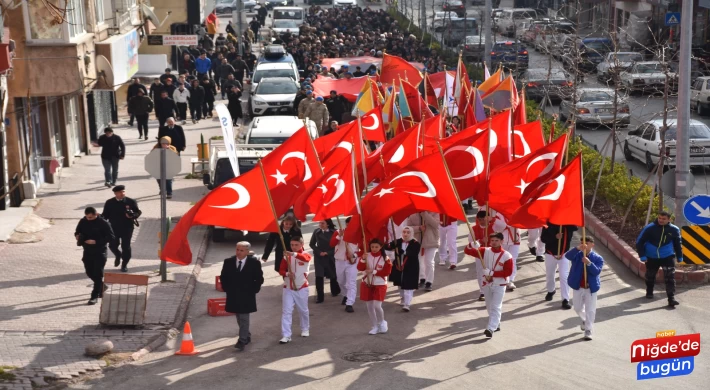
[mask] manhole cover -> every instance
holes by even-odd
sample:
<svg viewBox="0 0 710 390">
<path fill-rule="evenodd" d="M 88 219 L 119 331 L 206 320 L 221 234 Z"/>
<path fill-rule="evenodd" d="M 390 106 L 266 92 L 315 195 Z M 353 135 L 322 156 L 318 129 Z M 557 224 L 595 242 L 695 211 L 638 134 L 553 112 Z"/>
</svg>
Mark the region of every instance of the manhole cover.
<svg viewBox="0 0 710 390">
<path fill-rule="evenodd" d="M 378 352 L 352 352 L 354 353 L 349 353 L 343 356 L 344 360 L 352 362 L 373 362 L 390 360 L 394 357 L 390 354 Z"/>
</svg>

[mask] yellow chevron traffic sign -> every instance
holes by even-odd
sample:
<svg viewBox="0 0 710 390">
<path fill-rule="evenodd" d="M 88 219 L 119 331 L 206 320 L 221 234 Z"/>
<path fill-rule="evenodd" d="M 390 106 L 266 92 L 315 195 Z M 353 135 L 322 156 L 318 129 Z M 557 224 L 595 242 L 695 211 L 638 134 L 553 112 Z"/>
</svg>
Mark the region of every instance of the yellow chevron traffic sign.
<svg viewBox="0 0 710 390">
<path fill-rule="evenodd" d="M 682 247 L 683 257 L 686 263 L 705 264 L 710 263 L 710 226 L 685 226 L 681 228 Z"/>
</svg>

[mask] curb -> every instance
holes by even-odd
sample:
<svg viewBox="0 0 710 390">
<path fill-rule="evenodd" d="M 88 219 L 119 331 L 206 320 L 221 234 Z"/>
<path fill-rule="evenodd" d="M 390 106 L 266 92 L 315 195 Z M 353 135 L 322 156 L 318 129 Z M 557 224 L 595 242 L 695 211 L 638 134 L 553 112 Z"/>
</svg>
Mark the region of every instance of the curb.
<svg viewBox="0 0 710 390">
<path fill-rule="evenodd" d="M 195 265 L 188 281 L 187 286 L 180 305 L 176 313 L 175 319 L 170 329 L 152 338 L 142 347 L 131 355 L 131 359 L 136 362 L 149 353 L 155 350 L 177 336 L 180 332 L 179 328 L 184 323 L 197 282 L 206 254 L 210 244 L 210 230 L 207 229 L 198 251 Z"/>
<path fill-rule="evenodd" d="M 641 262 L 635 250 L 624 241 L 589 211 L 585 208 L 585 220 L 586 228 L 598 241 L 609 249 L 628 268 L 641 279 L 645 279 L 646 266 L 644 262 Z M 710 283 L 710 270 L 687 271 L 682 269 L 676 269 L 675 274 L 675 279 L 677 283 L 692 284 L 705 284 Z M 656 278 L 656 282 L 663 282 L 664 278 L 662 269 L 659 269 Z"/>
</svg>

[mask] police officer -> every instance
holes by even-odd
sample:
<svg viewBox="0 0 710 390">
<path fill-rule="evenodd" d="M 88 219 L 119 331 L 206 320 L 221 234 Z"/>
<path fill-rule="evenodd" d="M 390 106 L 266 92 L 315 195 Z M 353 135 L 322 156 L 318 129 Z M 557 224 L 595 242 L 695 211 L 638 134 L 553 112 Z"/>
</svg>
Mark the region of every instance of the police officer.
<svg viewBox="0 0 710 390">
<path fill-rule="evenodd" d="M 75 237 L 77 240 L 77 246 L 83 246 L 83 254 L 82 261 L 84 264 L 86 274 L 94 283 L 90 299 L 87 305 L 93 305 L 97 303 L 97 299 L 102 297 L 103 275 L 105 266 L 107 259 L 107 244 L 114 240 L 114 235 L 110 224 L 105 220 L 99 217 L 95 208 L 88 206 L 85 210 L 85 217 L 80 220 L 75 231 Z"/>
<path fill-rule="evenodd" d="M 108 247 L 116 257 L 114 264 L 117 268 L 121 263 L 121 272 L 128 272 L 127 265 L 131 257 L 131 248 L 130 244 L 133 232 L 134 226 L 138 226 L 137 218 L 142 214 L 136 201 L 130 198 L 125 195 L 125 186 L 119 185 L 113 188 L 114 196 L 116 197 L 106 200 L 102 214 L 103 218 L 109 221 L 114 233 L 114 238 Z"/>
</svg>

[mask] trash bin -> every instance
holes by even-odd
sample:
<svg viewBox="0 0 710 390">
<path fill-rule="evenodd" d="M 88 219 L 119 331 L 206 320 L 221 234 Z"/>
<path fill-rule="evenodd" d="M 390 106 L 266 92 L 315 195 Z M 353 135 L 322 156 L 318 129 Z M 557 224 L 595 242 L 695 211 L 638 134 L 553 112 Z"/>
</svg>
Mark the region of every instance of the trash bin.
<svg viewBox="0 0 710 390">
<path fill-rule="evenodd" d="M 145 313 L 147 304 L 148 286 L 148 276 L 142 275 L 137 275 L 113 273 L 105 273 L 104 278 L 104 291 L 101 303 L 100 318 L 99 322 L 104 325 L 143 325 L 145 320 Z"/>
</svg>

